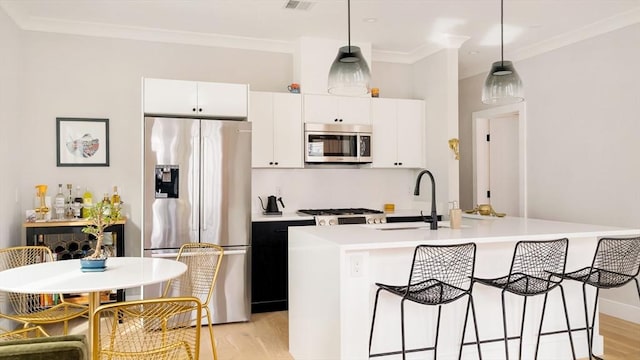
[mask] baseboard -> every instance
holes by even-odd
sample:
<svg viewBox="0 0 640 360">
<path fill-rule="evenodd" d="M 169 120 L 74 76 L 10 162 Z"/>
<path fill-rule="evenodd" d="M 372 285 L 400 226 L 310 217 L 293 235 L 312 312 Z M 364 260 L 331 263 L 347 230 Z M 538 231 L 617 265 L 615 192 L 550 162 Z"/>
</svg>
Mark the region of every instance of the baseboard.
<svg viewBox="0 0 640 360">
<path fill-rule="evenodd" d="M 640 324 L 640 307 L 622 303 L 604 298 L 599 298 L 599 304 L 600 312 L 605 314 L 638 324 Z"/>
</svg>

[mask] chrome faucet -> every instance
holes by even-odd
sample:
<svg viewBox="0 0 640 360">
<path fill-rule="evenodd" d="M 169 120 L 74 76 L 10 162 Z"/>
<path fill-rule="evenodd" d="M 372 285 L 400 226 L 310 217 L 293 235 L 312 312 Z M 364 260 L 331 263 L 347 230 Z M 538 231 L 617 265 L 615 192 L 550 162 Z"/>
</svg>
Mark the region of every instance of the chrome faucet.
<svg viewBox="0 0 640 360">
<path fill-rule="evenodd" d="M 431 181 L 432 189 L 431 215 L 431 220 L 428 220 L 423 216 L 424 221 L 430 223 L 430 230 L 437 230 L 438 226 L 437 222 L 438 222 L 437 216 L 436 205 L 436 187 L 434 178 L 431 172 L 427 170 L 422 170 L 419 174 L 417 178 L 414 193 L 415 196 L 418 196 L 420 193 L 420 184 L 422 176 L 426 173 L 429 177 Z M 422 216 L 422 210 L 421 213 Z"/>
</svg>

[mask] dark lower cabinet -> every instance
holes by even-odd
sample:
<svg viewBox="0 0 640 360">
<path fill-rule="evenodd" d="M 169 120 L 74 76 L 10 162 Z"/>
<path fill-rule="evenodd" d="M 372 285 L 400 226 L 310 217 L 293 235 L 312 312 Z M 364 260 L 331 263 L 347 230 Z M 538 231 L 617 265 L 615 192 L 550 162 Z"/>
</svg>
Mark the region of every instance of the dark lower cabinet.
<svg viewBox="0 0 640 360">
<path fill-rule="evenodd" d="M 288 306 L 288 226 L 304 226 L 315 225 L 314 220 L 303 220 L 301 221 L 284 221 L 252 222 L 252 252 L 251 256 L 252 268 L 252 276 L 251 280 L 252 296 L 251 303 L 252 313 L 287 310 Z"/>
</svg>

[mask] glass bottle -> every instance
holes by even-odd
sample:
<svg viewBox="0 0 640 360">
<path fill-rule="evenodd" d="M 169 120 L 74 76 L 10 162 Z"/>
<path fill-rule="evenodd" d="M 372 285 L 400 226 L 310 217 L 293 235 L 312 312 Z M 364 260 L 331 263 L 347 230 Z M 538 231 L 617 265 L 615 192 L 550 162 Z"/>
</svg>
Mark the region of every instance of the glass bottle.
<svg viewBox="0 0 640 360">
<path fill-rule="evenodd" d="M 76 186 L 76 191 L 75 196 L 73 202 L 73 214 L 74 218 L 80 218 L 81 214 L 83 199 L 81 195 L 80 185 Z"/>
<path fill-rule="evenodd" d="M 66 185 L 68 192 L 68 196 L 65 201 L 65 218 L 69 219 L 73 218 L 74 214 L 73 209 L 73 200 L 72 191 L 73 187 L 72 184 L 66 184 Z"/>
<path fill-rule="evenodd" d="M 111 204 L 110 200 L 109 195 L 108 193 L 105 193 L 103 199 L 102 198 L 103 208 L 103 212 L 105 216 L 109 216 L 111 212 L 110 206 Z"/>
<path fill-rule="evenodd" d="M 117 186 L 114 186 L 113 189 L 113 193 L 111 198 L 111 202 L 116 208 L 120 207 L 121 203 L 121 199 L 119 193 L 118 195 L 118 190 Z"/>
<path fill-rule="evenodd" d="M 62 184 L 59 184 L 58 192 L 55 197 L 54 202 L 54 207 L 55 211 L 56 219 L 60 220 L 64 219 L 65 213 L 65 197 L 63 191 Z"/>
<path fill-rule="evenodd" d="M 93 207 L 93 199 L 92 194 L 87 187 L 83 195 L 83 200 L 82 205 L 83 203 L 82 216 L 84 218 L 88 218 L 90 214 L 90 208 Z"/>
</svg>

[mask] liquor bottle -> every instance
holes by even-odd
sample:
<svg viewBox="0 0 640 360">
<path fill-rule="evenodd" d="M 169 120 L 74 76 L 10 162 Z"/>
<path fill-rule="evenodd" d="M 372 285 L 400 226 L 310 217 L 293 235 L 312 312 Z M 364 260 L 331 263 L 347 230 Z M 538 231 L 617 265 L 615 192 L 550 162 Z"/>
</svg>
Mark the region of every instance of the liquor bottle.
<svg viewBox="0 0 640 360">
<path fill-rule="evenodd" d="M 80 186 L 76 186 L 76 191 L 75 196 L 73 202 L 73 213 L 74 218 L 80 218 L 81 214 L 83 199 L 81 195 L 81 193 Z"/>
<path fill-rule="evenodd" d="M 65 198 L 62 187 L 62 184 L 58 184 L 59 188 L 54 200 L 54 206 L 56 218 L 60 220 L 64 219 L 65 211 Z"/>
<path fill-rule="evenodd" d="M 73 200 L 72 191 L 73 187 L 72 184 L 66 184 L 66 185 L 68 192 L 68 197 L 66 198 L 65 207 L 65 218 L 70 219 L 74 218 L 73 204 Z"/>
<path fill-rule="evenodd" d="M 92 194 L 87 187 L 83 195 L 83 200 L 82 205 L 83 203 L 82 216 L 84 218 L 88 218 L 90 214 L 90 208 L 93 207 L 93 199 Z"/>
<path fill-rule="evenodd" d="M 118 190 L 117 186 L 114 186 L 113 189 L 113 193 L 111 199 L 111 203 L 115 206 L 113 207 L 119 208 L 121 204 L 121 198 L 119 194 L 118 195 Z"/>
<path fill-rule="evenodd" d="M 109 194 L 107 193 L 105 193 L 103 198 L 102 201 L 104 207 L 102 208 L 104 209 L 103 212 L 105 216 L 109 216 L 111 212 L 111 208 L 110 207 L 111 203 L 110 201 Z"/>
</svg>

